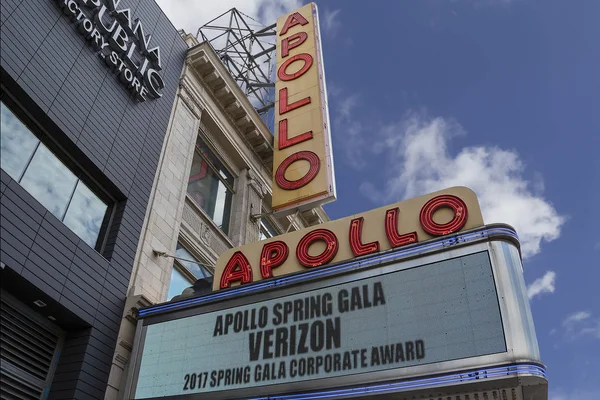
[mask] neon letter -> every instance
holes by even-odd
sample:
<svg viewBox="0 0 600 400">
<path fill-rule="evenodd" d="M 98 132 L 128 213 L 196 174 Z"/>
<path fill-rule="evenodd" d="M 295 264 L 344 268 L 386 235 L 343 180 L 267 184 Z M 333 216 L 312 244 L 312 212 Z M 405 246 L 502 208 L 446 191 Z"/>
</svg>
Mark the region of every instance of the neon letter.
<svg viewBox="0 0 600 400">
<path fill-rule="evenodd" d="M 301 26 L 308 24 L 308 22 L 300 13 L 296 12 L 292 13 L 294 14 L 289 15 L 281 30 L 279 34 L 281 36 L 286 34 L 288 30 L 289 29 L 297 25 L 303 25 Z"/>
<path fill-rule="evenodd" d="M 351 249 L 355 257 L 357 257 L 380 251 L 379 250 L 379 242 L 377 241 L 372 242 L 363 244 L 361 240 L 362 233 L 362 229 L 364 218 L 360 217 L 352 220 L 350 224 L 349 238 L 350 244 Z"/>
<path fill-rule="evenodd" d="M 418 240 L 416 232 L 407 233 L 407 234 L 400 235 L 398 231 L 398 220 L 399 208 L 395 208 L 386 211 L 385 224 L 386 235 L 388 239 L 391 248 L 394 248 L 417 242 Z"/>
<path fill-rule="evenodd" d="M 272 269 L 281 266 L 286 260 L 289 253 L 289 247 L 282 241 L 273 241 L 275 242 L 266 243 L 263 247 L 260 260 L 260 269 L 262 278 L 264 279 L 273 277 Z"/>
<path fill-rule="evenodd" d="M 220 288 L 222 289 L 230 287 L 232 282 L 240 281 L 241 284 L 252 283 L 252 269 L 247 259 L 241 251 L 236 251 L 233 255 L 225 267 L 220 280 Z"/>
<path fill-rule="evenodd" d="M 299 242 L 296 251 L 296 256 L 300 264 L 308 268 L 317 267 L 328 263 L 336 256 L 339 247 L 337 238 L 332 231 L 325 229 L 317 229 L 306 234 Z M 317 241 L 321 241 L 325 242 L 326 246 L 325 250 L 319 255 L 315 256 L 311 256 L 308 251 L 311 245 Z"/>
<path fill-rule="evenodd" d="M 420 222 L 423 230 L 433 236 L 442 236 L 456 232 L 463 228 L 467 221 L 468 217 L 468 212 L 467 207 L 463 200 L 453 195 L 440 195 L 428 201 L 421 210 L 420 215 Z M 454 211 L 454 217 L 448 222 L 444 224 L 439 224 L 433 220 L 433 214 L 438 210 L 445 207 Z"/>
</svg>

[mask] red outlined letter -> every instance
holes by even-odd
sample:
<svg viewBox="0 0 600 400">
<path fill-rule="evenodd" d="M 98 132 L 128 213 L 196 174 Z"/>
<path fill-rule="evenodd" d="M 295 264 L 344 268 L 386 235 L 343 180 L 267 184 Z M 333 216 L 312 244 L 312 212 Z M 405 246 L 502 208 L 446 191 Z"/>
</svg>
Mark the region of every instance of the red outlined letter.
<svg viewBox="0 0 600 400">
<path fill-rule="evenodd" d="M 398 229 L 398 220 L 399 208 L 395 208 L 386 211 L 385 224 L 385 229 L 388 240 L 391 248 L 394 248 L 418 242 L 417 232 L 413 232 L 405 234 L 399 234 Z"/>
<path fill-rule="evenodd" d="M 278 128 L 278 149 L 281 150 L 283 149 L 311 139 L 313 138 L 312 131 L 308 131 L 292 138 L 288 138 L 288 119 L 284 119 L 279 121 Z"/>
<path fill-rule="evenodd" d="M 332 231 L 325 229 L 317 229 L 306 234 L 300 241 L 296 249 L 296 256 L 300 264 L 308 268 L 317 267 L 328 263 L 336 256 L 339 247 L 337 238 Z M 311 256 L 308 251 L 311 245 L 317 241 L 321 241 L 325 242 L 326 246 L 325 250 L 319 255 L 315 256 Z"/>
<path fill-rule="evenodd" d="M 280 188 L 286 190 L 294 190 L 303 187 L 314 179 L 317 175 L 320 169 L 320 159 L 314 152 L 308 151 L 300 151 L 289 156 L 281 162 L 276 171 L 275 177 L 275 181 Z M 305 160 L 309 162 L 309 170 L 304 176 L 295 181 L 291 181 L 285 178 L 285 173 L 288 167 L 297 160 Z"/>
<path fill-rule="evenodd" d="M 307 72 L 312 65 L 313 59 L 311 55 L 306 53 L 301 53 L 293 56 L 282 63 L 278 69 L 277 74 L 280 80 L 284 81 L 288 81 L 296 79 L 303 75 L 306 71 Z M 286 71 L 288 66 L 297 60 L 301 60 L 305 63 L 300 70 L 292 74 L 288 74 Z"/>
<path fill-rule="evenodd" d="M 232 282 L 240 281 L 241 284 L 252 283 L 252 269 L 247 259 L 241 251 L 236 251 L 233 255 L 225 267 L 220 280 L 220 289 L 229 288 Z"/>
<path fill-rule="evenodd" d="M 308 131 L 289 140 L 287 133 L 288 131 L 288 119 L 284 119 L 279 122 L 278 137 L 278 149 L 280 150 L 313 138 L 312 131 Z M 311 102 L 310 96 L 300 100 L 299 100 L 291 104 L 291 105 L 287 103 L 288 99 L 288 88 L 282 88 L 279 92 L 279 115 L 283 114 L 303 106 Z"/>
<path fill-rule="evenodd" d="M 297 25 L 303 25 L 301 26 L 308 24 L 308 22 L 300 13 L 296 12 L 292 13 L 294 14 L 289 15 L 280 32 L 279 31 L 279 36 L 285 35 L 289 29 Z"/>
<path fill-rule="evenodd" d="M 265 279 L 273 277 L 272 269 L 278 267 L 284 263 L 288 257 L 289 251 L 287 244 L 282 241 L 273 241 L 265 244 L 262 249 L 260 261 L 260 269 L 262 278 Z"/>
<path fill-rule="evenodd" d="M 279 123 L 279 129 L 277 137 L 278 137 L 277 146 L 280 150 L 308 140 L 312 139 L 312 131 L 305 132 L 301 134 L 290 139 L 287 135 L 287 119 L 282 119 Z"/>
<path fill-rule="evenodd" d="M 288 87 L 280 89 L 279 94 L 279 113 L 280 115 L 301 107 L 307 104 L 311 104 L 311 100 L 310 96 L 296 101 L 292 104 L 288 104 Z"/>
<path fill-rule="evenodd" d="M 306 41 L 307 37 L 307 32 L 299 32 L 283 39 L 281 43 L 281 57 L 284 58 L 288 56 L 290 50 L 299 46 Z"/>
<path fill-rule="evenodd" d="M 379 242 L 376 241 L 368 243 L 363 244 L 361 240 L 362 234 L 362 229 L 364 218 L 360 217 L 352 220 L 350 224 L 349 236 L 350 246 L 353 253 L 355 257 L 357 257 L 380 251 L 379 250 Z"/>
<path fill-rule="evenodd" d="M 442 236 L 456 232 L 463 228 L 467 221 L 468 217 L 468 212 L 467 207 L 463 200 L 453 195 L 440 195 L 428 201 L 421 210 L 420 215 L 420 222 L 423 230 L 433 236 Z M 450 221 L 444 224 L 439 224 L 433 220 L 433 214 L 438 210 L 444 207 L 449 208 L 453 210 L 454 216 Z"/>
</svg>

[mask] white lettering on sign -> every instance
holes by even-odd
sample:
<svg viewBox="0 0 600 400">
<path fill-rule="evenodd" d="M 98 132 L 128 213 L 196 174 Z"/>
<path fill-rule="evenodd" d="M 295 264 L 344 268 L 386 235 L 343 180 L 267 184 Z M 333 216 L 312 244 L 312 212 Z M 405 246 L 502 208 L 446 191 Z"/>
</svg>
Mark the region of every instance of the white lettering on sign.
<svg viewBox="0 0 600 400">
<path fill-rule="evenodd" d="M 323 281 L 323 288 L 165 322 L 148 325 L 143 347 L 135 398 L 172 396 L 257 387 L 265 396 L 264 386 L 283 383 L 306 381 L 305 389 L 309 390 L 313 380 L 401 368 L 505 352 L 506 346 L 496 290 L 488 253 L 482 252 L 340 284 Z"/>
<path fill-rule="evenodd" d="M 98 56 L 117 74 L 120 81 L 131 94 L 139 101 L 145 101 L 148 94 L 151 98 L 161 98 L 164 81 L 158 73 L 162 68 L 159 46 L 151 47 L 152 37 L 145 34 L 142 22 L 138 19 L 133 20 L 130 8 L 118 9 L 120 0 L 108 0 L 106 4 L 99 0 L 56 0 L 64 13 L 70 17 L 79 32 L 97 52 Z"/>
</svg>

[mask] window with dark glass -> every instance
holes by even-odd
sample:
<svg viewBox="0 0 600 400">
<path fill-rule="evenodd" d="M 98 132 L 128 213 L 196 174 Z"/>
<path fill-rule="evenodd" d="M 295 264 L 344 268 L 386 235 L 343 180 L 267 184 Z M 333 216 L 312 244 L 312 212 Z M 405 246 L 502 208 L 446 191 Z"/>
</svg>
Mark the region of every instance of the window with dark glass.
<svg viewBox="0 0 600 400">
<path fill-rule="evenodd" d="M 263 218 L 262 217 L 260 224 L 260 240 L 263 240 L 268 238 L 273 237 L 278 235 L 277 231 L 274 228 L 268 221 Z"/>
<path fill-rule="evenodd" d="M 206 212 L 213 221 L 221 228 L 224 233 L 228 233 L 231 208 L 233 193 L 234 178 L 216 156 L 199 137 L 196 145 L 188 183 L 188 187 L 187 192 L 191 199 Z"/>
<path fill-rule="evenodd" d="M 54 215 L 91 247 L 96 247 L 103 221 L 107 213 L 108 206 L 74 173 L 51 151 L 31 131 L 2 101 L 1 105 L 0 152 L 0 167 Z"/>
<path fill-rule="evenodd" d="M 170 300 L 174 297 L 182 294 L 183 290 L 193 285 L 196 280 L 212 276 L 211 272 L 194 256 L 182 245 L 178 242 L 175 254 L 175 259 L 172 271 L 171 278 L 167 300 Z"/>
</svg>

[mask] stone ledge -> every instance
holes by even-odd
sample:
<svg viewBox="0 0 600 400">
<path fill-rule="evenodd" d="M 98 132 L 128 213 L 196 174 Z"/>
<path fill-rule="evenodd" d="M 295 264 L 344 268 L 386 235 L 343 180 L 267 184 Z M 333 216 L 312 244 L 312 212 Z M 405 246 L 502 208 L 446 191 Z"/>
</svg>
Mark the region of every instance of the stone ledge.
<svg viewBox="0 0 600 400">
<path fill-rule="evenodd" d="M 240 136 L 245 140 L 258 156 L 262 163 L 271 170 L 273 158 L 273 136 L 246 96 L 231 76 L 208 43 L 201 43 L 188 49 L 187 64 L 200 78 L 204 83 L 207 89 L 220 104 L 232 123 L 237 129 Z"/>
</svg>

